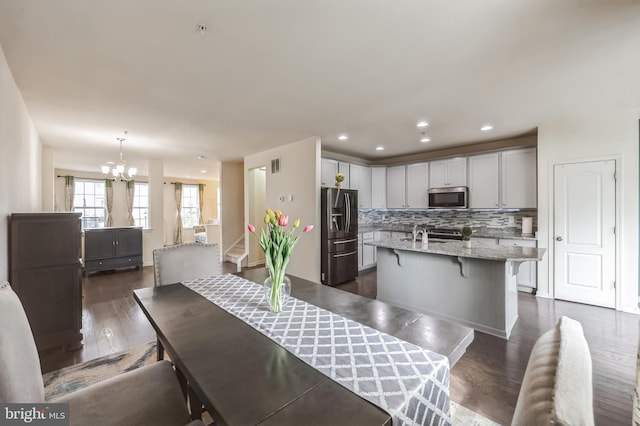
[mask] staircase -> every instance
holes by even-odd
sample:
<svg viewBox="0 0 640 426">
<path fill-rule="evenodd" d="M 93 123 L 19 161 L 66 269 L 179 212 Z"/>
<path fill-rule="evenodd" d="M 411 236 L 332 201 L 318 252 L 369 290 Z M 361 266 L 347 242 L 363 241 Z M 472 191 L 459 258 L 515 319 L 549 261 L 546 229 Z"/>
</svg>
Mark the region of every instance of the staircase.
<svg viewBox="0 0 640 426">
<path fill-rule="evenodd" d="M 242 264 L 243 260 L 247 257 L 248 254 L 245 249 L 244 236 L 243 236 L 228 250 L 224 253 L 224 261 L 227 261 L 236 264 L 237 268 L 237 272 L 241 272 Z"/>
</svg>

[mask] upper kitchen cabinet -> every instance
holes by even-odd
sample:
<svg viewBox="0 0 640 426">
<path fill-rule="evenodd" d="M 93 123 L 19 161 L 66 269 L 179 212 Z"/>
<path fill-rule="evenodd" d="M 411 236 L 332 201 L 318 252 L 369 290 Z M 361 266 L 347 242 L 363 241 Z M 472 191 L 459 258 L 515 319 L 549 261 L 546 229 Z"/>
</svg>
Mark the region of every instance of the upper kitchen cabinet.
<svg viewBox="0 0 640 426">
<path fill-rule="evenodd" d="M 532 148 L 469 156 L 469 208 L 536 208 L 536 150 Z"/>
<path fill-rule="evenodd" d="M 321 160 L 321 187 L 334 187 L 335 183 L 335 177 L 338 172 L 338 161 L 334 160 L 323 158 Z"/>
<path fill-rule="evenodd" d="M 406 207 L 411 208 L 428 208 L 428 199 L 427 194 L 429 186 L 429 167 L 428 163 L 418 163 L 416 164 L 411 164 L 406 166 Z"/>
<path fill-rule="evenodd" d="M 386 208 L 387 206 L 386 198 L 387 192 L 386 167 L 371 167 L 371 207 L 375 209 L 376 208 Z"/>
<path fill-rule="evenodd" d="M 444 160 L 435 161 L 429 162 L 429 182 L 431 188 L 463 186 L 467 186 L 467 178 L 466 174 L 467 164 L 466 157 L 458 157 Z"/>
<path fill-rule="evenodd" d="M 469 173 L 468 185 L 469 187 L 469 208 L 500 208 L 500 153 L 491 153 L 489 154 L 477 155 L 468 157 Z"/>
<path fill-rule="evenodd" d="M 350 189 L 358 190 L 358 208 L 371 208 L 372 204 L 372 179 L 371 168 L 354 164 L 350 164 Z"/>
<path fill-rule="evenodd" d="M 406 208 L 406 202 L 405 196 L 406 186 L 406 166 L 396 166 L 392 167 L 388 167 L 386 172 L 387 192 L 386 190 L 387 202 L 387 208 Z"/>
<path fill-rule="evenodd" d="M 536 148 L 524 149 L 507 151 L 501 152 L 501 208 L 536 208 L 537 182 Z"/>
<path fill-rule="evenodd" d="M 348 163 L 342 162 L 338 162 L 338 173 L 342 173 L 344 175 L 344 179 L 340 187 L 343 189 L 352 189 L 350 181 L 350 171 L 351 165 Z M 335 175 L 334 177 L 334 182 L 335 180 Z"/>
</svg>

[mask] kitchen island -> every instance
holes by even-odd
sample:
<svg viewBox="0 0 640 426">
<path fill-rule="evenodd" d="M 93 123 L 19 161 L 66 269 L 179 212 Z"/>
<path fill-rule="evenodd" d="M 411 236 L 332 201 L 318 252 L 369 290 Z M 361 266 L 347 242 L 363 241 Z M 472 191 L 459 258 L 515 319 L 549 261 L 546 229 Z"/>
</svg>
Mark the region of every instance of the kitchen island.
<svg viewBox="0 0 640 426">
<path fill-rule="evenodd" d="M 377 248 L 377 296 L 378 300 L 462 324 L 483 332 L 507 339 L 518 317 L 517 289 L 515 277 L 522 262 L 540 261 L 546 250 L 532 247 L 500 246 L 463 248 L 461 241 L 441 242 L 431 242 L 424 248 L 420 242 L 384 239 L 367 242 Z"/>
</svg>

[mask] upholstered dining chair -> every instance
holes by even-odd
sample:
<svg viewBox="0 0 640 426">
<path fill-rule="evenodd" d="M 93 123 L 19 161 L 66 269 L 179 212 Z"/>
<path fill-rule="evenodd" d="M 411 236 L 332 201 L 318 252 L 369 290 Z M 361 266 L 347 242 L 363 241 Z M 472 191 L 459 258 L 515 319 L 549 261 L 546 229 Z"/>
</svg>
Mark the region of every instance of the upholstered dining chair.
<svg viewBox="0 0 640 426">
<path fill-rule="evenodd" d="M 160 286 L 203 277 L 222 274 L 222 266 L 220 260 L 220 253 L 218 244 L 186 243 L 159 248 L 153 250 L 154 281 L 154 286 Z"/>
<path fill-rule="evenodd" d="M 188 243 L 153 249 L 154 286 L 161 286 L 204 277 L 218 275 L 222 274 L 222 266 L 220 260 L 219 244 Z M 157 341 L 157 359 L 161 361 L 164 357 L 164 346 L 159 338 Z"/>
<path fill-rule="evenodd" d="M 512 426 L 531 426 L 555 424 L 560 425 L 576 425 L 587 426 L 594 425 L 592 378 L 592 363 L 589 348 L 580 323 L 570 318 L 563 316 L 553 328 L 542 335 L 536 342 L 532 350 L 527 366 L 516 405 Z"/>
<path fill-rule="evenodd" d="M 172 366 L 168 361 L 157 362 L 114 377 L 51 401 L 45 401 L 44 388 L 39 358 L 28 320 L 19 298 L 7 282 L 0 282 L 0 403 L 69 403 L 69 425 L 148 425 L 148 424 L 173 426 L 189 424 L 190 426 L 203 425 L 198 421 L 190 422 L 190 416 L 178 379 Z"/>
</svg>

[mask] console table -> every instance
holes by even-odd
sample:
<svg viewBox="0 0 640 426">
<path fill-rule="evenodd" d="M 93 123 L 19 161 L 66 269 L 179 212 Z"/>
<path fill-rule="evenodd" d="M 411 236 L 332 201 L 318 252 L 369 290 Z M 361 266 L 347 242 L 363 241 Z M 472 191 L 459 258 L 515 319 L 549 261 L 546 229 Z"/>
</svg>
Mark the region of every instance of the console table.
<svg viewBox="0 0 640 426">
<path fill-rule="evenodd" d="M 84 231 L 84 270 L 85 276 L 95 272 L 133 267 L 142 268 L 143 263 L 142 258 L 142 227 L 119 227 L 117 228 L 104 228 L 88 229 Z"/>
</svg>

